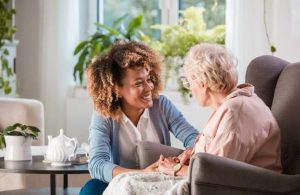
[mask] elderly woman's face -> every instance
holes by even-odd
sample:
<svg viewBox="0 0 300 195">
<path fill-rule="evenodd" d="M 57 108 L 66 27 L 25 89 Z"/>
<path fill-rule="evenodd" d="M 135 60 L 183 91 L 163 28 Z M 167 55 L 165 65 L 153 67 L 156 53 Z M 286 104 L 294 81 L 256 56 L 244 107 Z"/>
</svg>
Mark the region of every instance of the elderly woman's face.
<svg viewBox="0 0 300 195">
<path fill-rule="evenodd" d="M 137 110 L 139 110 L 151 107 L 153 104 L 152 95 L 152 91 L 154 87 L 152 80 L 150 78 L 150 72 L 148 68 L 140 67 L 136 67 L 138 68 L 128 69 L 126 71 L 124 77 L 122 81 L 122 86 L 118 88 L 119 90 L 119 94 L 121 98 L 123 109 L 132 110 L 132 111 Z"/>
<path fill-rule="evenodd" d="M 207 91 L 207 85 L 205 82 L 201 81 L 199 77 L 197 77 L 191 72 L 186 72 L 185 75 L 185 80 L 183 81 L 183 85 L 191 91 L 192 93 L 196 98 L 198 102 L 201 106 L 207 106 L 207 100 L 208 96 Z"/>
</svg>

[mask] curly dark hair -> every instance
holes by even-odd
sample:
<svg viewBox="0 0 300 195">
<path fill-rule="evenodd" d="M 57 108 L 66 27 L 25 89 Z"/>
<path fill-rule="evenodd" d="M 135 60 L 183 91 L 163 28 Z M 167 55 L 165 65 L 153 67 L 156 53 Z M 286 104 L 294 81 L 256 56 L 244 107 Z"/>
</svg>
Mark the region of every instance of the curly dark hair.
<svg viewBox="0 0 300 195">
<path fill-rule="evenodd" d="M 161 77 L 160 79 L 161 67 L 161 61 L 159 57 L 151 48 L 140 42 L 130 41 L 132 42 L 118 42 L 114 44 L 107 54 L 103 54 L 94 58 L 88 67 L 86 72 L 87 80 L 87 86 L 88 92 L 92 99 L 94 106 L 94 108 L 97 112 L 105 117 L 110 117 L 118 121 L 121 115 L 121 101 L 118 97 L 117 91 L 115 90 L 115 86 L 122 86 L 122 80 L 125 74 L 126 69 L 138 67 L 143 67 L 150 68 L 150 77 L 154 86 L 152 93 L 154 98 L 158 98 L 160 92 L 162 88 Z"/>
</svg>

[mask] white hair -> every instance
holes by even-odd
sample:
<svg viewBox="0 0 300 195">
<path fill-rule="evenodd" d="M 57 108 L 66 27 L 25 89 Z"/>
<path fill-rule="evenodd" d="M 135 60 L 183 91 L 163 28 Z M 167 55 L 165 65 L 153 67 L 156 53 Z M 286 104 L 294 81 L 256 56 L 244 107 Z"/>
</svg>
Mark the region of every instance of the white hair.
<svg viewBox="0 0 300 195">
<path fill-rule="evenodd" d="M 236 61 L 235 57 L 228 52 L 223 46 L 215 44 L 205 43 L 201 43 L 203 44 L 198 44 L 192 47 L 189 51 L 185 58 L 184 69 L 185 73 L 190 73 L 194 76 L 206 82 L 210 90 L 217 92 L 222 92 L 229 93 L 232 89 L 236 87 L 238 81 L 238 77 L 236 67 Z"/>
</svg>

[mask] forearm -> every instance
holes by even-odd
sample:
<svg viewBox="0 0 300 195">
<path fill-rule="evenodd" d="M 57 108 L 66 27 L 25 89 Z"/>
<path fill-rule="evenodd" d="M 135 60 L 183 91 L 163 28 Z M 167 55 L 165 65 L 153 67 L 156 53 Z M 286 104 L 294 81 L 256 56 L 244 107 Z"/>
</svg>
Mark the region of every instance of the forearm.
<svg viewBox="0 0 300 195">
<path fill-rule="evenodd" d="M 112 174 L 113 178 L 118 175 L 122 173 L 133 172 L 143 172 L 143 170 L 141 169 L 130 169 L 118 166 L 117 166 L 112 170 Z"/>
</svg>

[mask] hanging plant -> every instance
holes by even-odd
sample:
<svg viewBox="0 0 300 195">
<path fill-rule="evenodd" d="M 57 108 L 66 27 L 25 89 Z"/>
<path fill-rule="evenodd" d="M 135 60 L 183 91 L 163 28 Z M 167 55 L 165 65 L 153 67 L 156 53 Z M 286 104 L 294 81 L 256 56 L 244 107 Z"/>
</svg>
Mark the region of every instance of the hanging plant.
<svg viewBox="0 0 300 195">
<path fill-rule="evenodd" d="M 268 30 L 266 22 L 266 0 L 264 0 L 264 23 L 265 31 L 268 42 L 270 48 L 271 54 L 272 52 L 272 56 L 276 51 L 276 47 L 271 43 Z"/>
<path fill-rule="evenodd" d="M 14 33 L 16 32 L 16 28 L 12 25 L 12 21 L 13 15 L 17 14 L 16 13 L 15 9 L 13 9 L 9 8 L 9 0 L 0 0 L 0 90 L 3 90 L 4 94 L 10 94 L 12 90 L 10 80 L 14 75 L 12 68 L 9 65 L 8 59 L 9 53 L 8 49 L 5 46 L 5 44 L 12 41 Z"/>
</svg>

